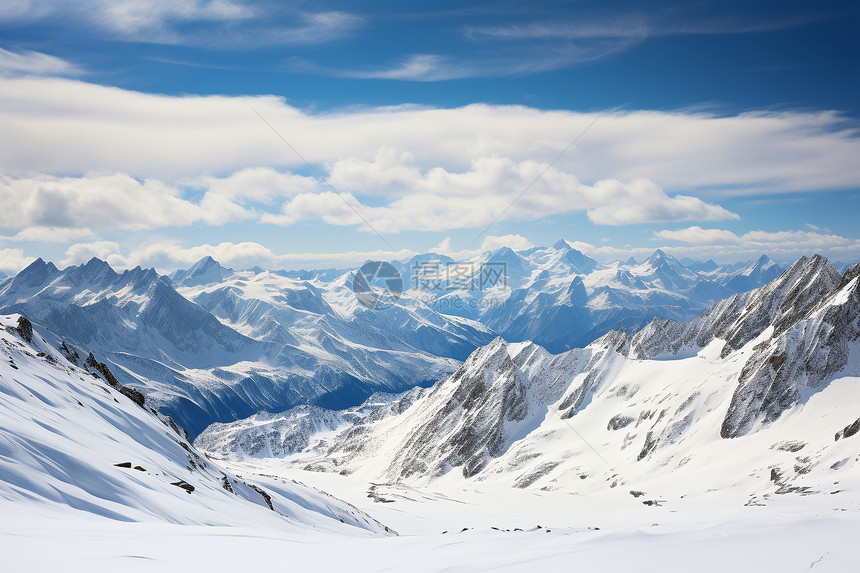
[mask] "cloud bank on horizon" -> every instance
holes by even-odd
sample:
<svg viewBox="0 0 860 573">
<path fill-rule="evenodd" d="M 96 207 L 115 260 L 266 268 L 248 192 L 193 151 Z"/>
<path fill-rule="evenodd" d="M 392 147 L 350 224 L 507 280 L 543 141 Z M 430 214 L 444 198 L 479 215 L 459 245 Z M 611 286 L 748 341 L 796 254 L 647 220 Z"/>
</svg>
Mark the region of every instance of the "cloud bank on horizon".
<svg viewBox="0 0 860 573">
<path fill-rule="evenodd" d="M 96 255 L 121 268 L 140 264 L 168 272 L 210 254 L 228 266 L 311 267 L 352 265 L 368 258 L 397 258 L 433 249 L 461 255 L 506 244 L 519 249 L 564 238 L 588 255 L 606 259 L 640 255 L 659 247 L 680 256 L 738 259 L 765 253 L 785 259 L 816 252 L 847 260 L 860 259 L 860 245 L 852 215 L 860 206 L 860 140 L 855 109 L 833 109 L 826 97 L 786 107 L 780 93 L 763 96 L 768 105 L 690 101 L 650 105 L 635 100 L 609 107 L 571 98 L 567 106 L 532 104 L 527 94 L 501 101 L 482 98 L 486 84 L 513 95 L 535 86 L 562 97 L 567 80 L 636 69 L 638 56 L 656 65 L 675 60 L 653 48 L 662 42 L 702 50 L 701 42 L 752 42 L 771 47 L 835 25 L 851 5 L 834 3 L 812 13 L 801 7 L 782 11 L 779 17 L 728 10 L 702 15 L 670 2 L 656 17 L 629 6 L 612 14 L 589 4 L 578 13 L 550 2 L 527 14 L 478 6 L 426 14 L 321 8 L 314 13 L 262 2 L 125 0 L 70 3 L 33 1 L 0 9 L 0 28 L 16 40 L 0 44 L 0 270 L 14 273 L 38 255 L 72 265 Z M 797 70 L 744 73 L 728 88 L 739 94 L 775 83 L 762 75 L 797 76 Z M 370 36 L 391 21 L 415 34 L 411 43 L 398 36 L 382 52 Z M 360 65 L 337 70 L 328 51 L 348 46 L 365 52 Z M 455 35 L 463 45 L 457 53 L 430 53 L 448 43 L 424 44 L 431 33 Z M 317 90 L 314 105 L 292 104 L 292 87 Z M 832 63 L 831 75 L 850 73 L 857 56 Z M 654 77 L 676 90 L 688 84 L 655 68 Z M 621 81 L 605 98 L 611 102 L 639 86 Z M 715 62 L 702 62 L 703 74 L 723 72 Z M 116 49 L 112 56 L 94 56 L 108 44 Z M 748 55 L 727 62 L 747 65 Z M 80 40 L 81 25 L 92 38 Z M 189 77 L 176 79 L 177 67 Z"/>
</svg>

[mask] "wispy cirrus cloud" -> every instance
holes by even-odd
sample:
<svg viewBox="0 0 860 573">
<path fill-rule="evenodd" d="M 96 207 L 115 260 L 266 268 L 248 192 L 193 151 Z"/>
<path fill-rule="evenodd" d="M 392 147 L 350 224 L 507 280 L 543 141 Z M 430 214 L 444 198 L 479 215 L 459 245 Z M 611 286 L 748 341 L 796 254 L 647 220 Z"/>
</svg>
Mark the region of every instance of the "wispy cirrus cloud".
<svg viewBox="0 0 860 573">
<path fill-rule="evenodd" d="M 159 44 L 196 46 L 214 49 L 243 49 L 274 45 L 326 43 L 352 34 L 364 21 L 359 16 L 339 10 L 301 10 L 289 5 L 263 4 L 249 0 L 84 0 L 68 1 L 31 0 L 21 3 L 14 9 L 0 7 L 0 22 L 16 23 L 53 22 L 71 23 L 75 29 L 83 28 L 113 40 Z"/>
<path fill-rule="evenodd" d="M 35 76 L 72 76 L 81 74 L 82 70 L 77 66 L 67 61 L 48 54 L 28 50 L 12 51 L 0 48 L 0 76 L 20 76 L 24 75 Z"/>
</svg>

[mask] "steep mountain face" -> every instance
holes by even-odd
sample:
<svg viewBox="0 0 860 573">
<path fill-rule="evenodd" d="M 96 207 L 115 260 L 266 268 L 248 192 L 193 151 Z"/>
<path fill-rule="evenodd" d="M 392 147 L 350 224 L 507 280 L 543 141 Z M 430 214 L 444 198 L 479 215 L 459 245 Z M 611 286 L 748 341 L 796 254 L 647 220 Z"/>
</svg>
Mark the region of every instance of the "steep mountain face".
<svg viewBox="0 0 860 573">
<path fill-rule="evenodd" d="M 584 491 L 683 475 L 696 491 L 745 483 L 755 495 L 819 491 L 860 470 L 852 429 L 860 411 L 852 407 L 860 395 L 860 264 L 840 276 L 824 258 L 817 256 L 800 260 L 765 287 L 714 304 L 692 322 L 656 320 L 630 339 L 624 332 L 612 332 L 584 348 L 554 355 L 531 343 L 506 343 L 500 338 L 473 353 L 459 370 L 415 400 L 388 405 L 386 415 L 366 416 L 338 435 L 328 453 L 295 461 L 313 469 L 359 474 L 368 479 L 412 482 L 463 477 L 523 487 Z"/>
<path fill-rule="evenodd" d="M 68 345 L 54 346 L 58 338 L 36 326 L 28 340 L 21 337 L 20 315 L 0 316 L 0 420 L 0 505 L 5 516 L 84 520 L 100 519 L 196 525 L 248 525 L 300 531 L 310 527 L 349 534 L 373 535 L 389 533 L 385 527 L 353 507 L 305 486 L 290 483 L 252 484 L 212 465 L 195 449 L 181 426 L 125 393 L 105 366 L 84 358 L 86 351 Z"/>
<path fill-rule="evenodd" d="M 322 455 L 343 432 L 370 415 L 377 419 L 401 413 L 403 405 L 412 402 L 427 390 L 419 387 L 402 394 L 376 393 L 361 405 L 343 410 L 333 410 L 314 406 L 300 405 L 278 414 L 261 412 L 249 418 L 229 423 L 216 423 L 211 425 L 195 439 L 195 445 L 213 458 L 240 462 L 248 458 L 285 458 L 298 459 Z M 390 407 L 395 402 L 401 409 Z"/>
</svg>

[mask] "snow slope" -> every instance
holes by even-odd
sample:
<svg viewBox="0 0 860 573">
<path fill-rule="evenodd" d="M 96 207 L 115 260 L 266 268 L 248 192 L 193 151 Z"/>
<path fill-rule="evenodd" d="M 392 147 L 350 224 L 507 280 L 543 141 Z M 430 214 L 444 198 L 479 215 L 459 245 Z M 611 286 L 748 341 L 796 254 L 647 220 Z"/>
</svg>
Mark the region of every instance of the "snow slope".
<svg viewBox="0 0 860 573">
<path fill-rule="evenodd" d="M 17 328 L 19 315 L 0 316 L 0 490 L 0 512 L 5 526 L 20 520 L 85 522 L 97 528 L 119 523 L 144 523 L 201 526 L 258 527 L 283 531 L 315 531 L 357 535 L 387 535 L 386 528 L 355 508 L 308 487 L 288 481 L 269 481 L 263 489 L 209 463 L 190 443 L 185 432 L 170 419 L 129 399 L 117 384 L 75 358 L 73 348 L 61 353 L 49 341 L 57 338 L 37 328 L 28 341 Z"/>
</svg>

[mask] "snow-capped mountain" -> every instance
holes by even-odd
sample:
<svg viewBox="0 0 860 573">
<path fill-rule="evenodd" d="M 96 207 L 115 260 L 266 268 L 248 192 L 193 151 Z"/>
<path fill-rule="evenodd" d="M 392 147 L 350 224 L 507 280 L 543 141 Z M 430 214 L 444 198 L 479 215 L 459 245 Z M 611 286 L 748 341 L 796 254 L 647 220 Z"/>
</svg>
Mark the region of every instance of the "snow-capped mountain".
<svg viewBox="0 0 860 573">
<path fill-rule="evenodd" d="M 232 272 L 207 257 L 190 269 L 172 275 L 181 287 L 152 270 L 134 269 L 120 274 L 98 259 L 62 271 L 40 259 L 0 285 L 0 308 L 30 316 L 34 322 L 58 333 L 70 342 L 86 346 L 114 366 L 120 380 L 143 391 L 164 412 L 174 417 L 194 435 L 213 422 L 241 419 L 262 410 L 281 411 L 298 404 L 319 404 L 340 409 L 358 404 L 375 391 L 401 391 L 419 385 L 427 385 L 455 370 L 460 360 L 493 337 L 486 328 L 465 318 L 446 317 L 405 297 L 400 305 L 377 312 L 359 306 L 348 285 L 348 272 L 329 284 L 297 280 L 265 271 Z"/>
<path fill-rule="evenodd" d="M 208 257 L 167 277 L 140 267 L 118 273 L 100 259 L 61 270 L 39 259 L 16 275 L 0 282 L 0 312 L 20 312 L 72 343 L 86 346 L 111 365 L 120 381 L 143 392 L 161 410 L 177 419 L 194 437 L 212 422 L 232 422 L 262 411 L 279 412 L 303 403 L 338 410 L 358 405 L 374 392 L 396 392 L 430 384 L 452 373 L 473 351 L 499 335 L 509 341 L 533 340 L 554 352 L 583 345 L 613 329 L 636 330 L 656 317 L 688 320 L 719 297 L 756 285 L 780 269 L 764 258 L 745 267 L 695 272 L 660 250 L 640 265 L 634 261 L 601 265 L 563 242 L 518 252 L 506 247 L 466 261 L 476 269 L 492 268 L 501 273 L 488 288 L 456 287 L 430 291 L 409 287 L 394 307 L 378 310 L 363 307 L 352 292 L 352 270 L 297 271 L 231 270 Z M 430 261 L 442 266 L 455 261 L 433 253 L 395 262 L 408 286 L 420 286 L 412 279 Z"/>
<path fill-rule="evenodd" d="M 702 494 L 709 488 L 744 487 L 751 497 L 781 493 L 837 492 L 833 482 L 860 484 L 860 466 L 855 435 L 860 425 L 860 342 L 860 263 L 841 276 L 822 256 L 802 258 L 765 287 L 715 303 L 691 323 L 657 319 L 631 338 L 623 331 L 613 331 L 584 348 L 554 355 L 533 343 L 509 343 L 500 338 L 473 353 L 458 371 L 413 400 L 385 405 L 383 414 L 366 416 L 338 435 L 332 448 L 315 460 L 307 456 L 296 461 L 314 469 L 356 474 L 369 480 L 419 483 L 437 479 L 490 481 L 514 486 L 580 491 L 621 486 L 666 488 L 679 483 Z"/>
<path fill-rule="evenodd" d="M 716 301 L 736 293 L 762 286 L 777 276 L 783 269 L 763 255 L 758 261 L 736 266 L 720 266 L 712 261 L 692 269 L 659 249 L 641 264 L 632 258 L 624 262 L 600 264 L 560 239 L 550 247 L 538 247 L 516 252 L 506 247 L 479 256 L 470 262 L 480 274 L 483 269 L 504 269 L 504 279 L 485 288 L 431 290 L 438 298 L 429 304 L 443 313 L 467 316 L 481 322 L 508 341 L 532 341 L 555 353 L 583 346 L 612 330 L 622 329 L 636 331 L 656 317 L 689 320 Z"/>
<path fill-rule="evenodd" d="M 210 463 L 193 447 L 182 427 L 149 407 L 140 395 L 120 386 L 104 363 L 97 363 L 81 349 L 59 342 L 56 336 L 15 315 L 0 316 L 0 420 L 0 504 L 4 517 L 26 518 L 36 516 L 75 521 L 102 519 L 118 522 L 157 522 L 186 525 L 253 526 L 296 531 L 314 530 L 363 535 L 383 535 L 390 533 L 385 527 L 352 506 L 305 486 L 290 482 L 271 481 L 261 485 L 244 480 Z"/>
</svg>

